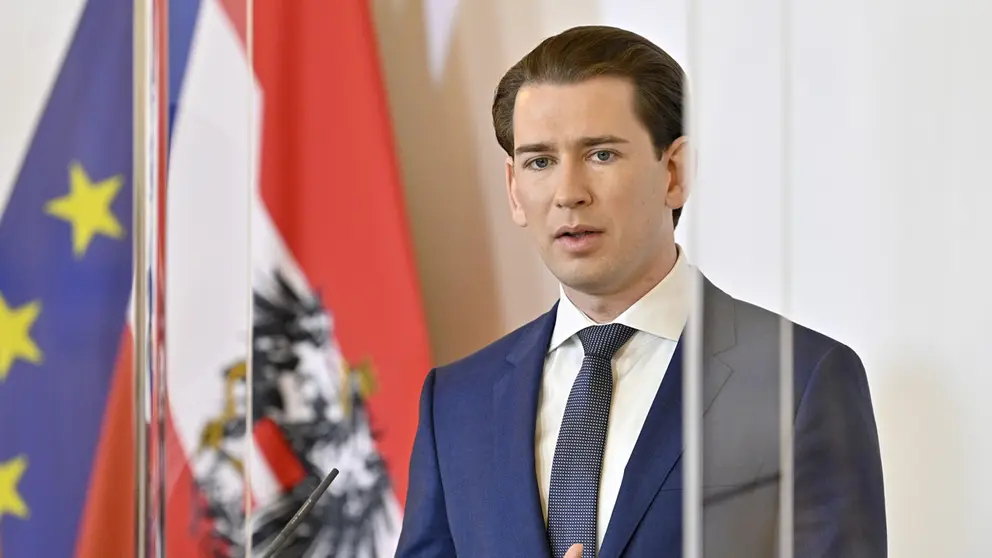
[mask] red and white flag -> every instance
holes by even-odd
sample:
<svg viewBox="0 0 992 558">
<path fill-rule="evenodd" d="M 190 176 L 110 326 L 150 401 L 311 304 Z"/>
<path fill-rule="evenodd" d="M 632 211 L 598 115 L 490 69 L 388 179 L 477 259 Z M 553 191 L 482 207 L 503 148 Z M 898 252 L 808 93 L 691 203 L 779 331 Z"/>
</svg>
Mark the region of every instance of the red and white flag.
<svg viewBox="0 0 992 558">
<path fill-rule="evenodd" d="M 200 0 L 181 78 L 169 154 L 165 275 L 166 366 L 168 382 L 167 554 L 179 556 L 242 556 L 249 544 L 260 554 L 333 466 L 341 472 L 294 537 L 287 556 L 392 556 L 399 532 L 409 456 L 416 427 L 418 391 L 431 360 L 368 2 L 361 0 L 255 0 L 253 18 L 246 18 L 243 0 Z M 253 332 L 251 390 L 246 384 L 248 329 Z M 247 540 L 244 499 L 251 499 L 251 541 Z M 246 433 L 249 393 L 253 430 Z M 245 41 L 249 36 L 254 44 L 250 65 Z"/>
</svg>

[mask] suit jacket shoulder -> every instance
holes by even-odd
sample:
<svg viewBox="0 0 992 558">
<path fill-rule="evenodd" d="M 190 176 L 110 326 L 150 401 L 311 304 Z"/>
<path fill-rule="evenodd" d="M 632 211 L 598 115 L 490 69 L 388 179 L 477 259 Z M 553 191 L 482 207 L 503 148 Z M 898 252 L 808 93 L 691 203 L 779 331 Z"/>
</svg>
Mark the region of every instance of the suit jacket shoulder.
<svg viewBox="0 0 992 558">
<path fill-rule="evenodd" d="M 534 344 L 541 342 L 542 334 L 548 333 L 553 326 L 557 304 L 552 309 L 482 348 L 450 363 L 437 367 L 435 371 L 435 392 L 453 392 L 461 393 L 490 388 L 505 372 L 508 359 L 512 360 L 514 356 L 533 348 Z"/>
<path fill-rule="evenodd" d="M 852 373 L 863 373 L 860 358 L 851 347 L 836 339 L 760 306 L 731 296 L 705 279 L 706 321 L 716 321 L 712 328 L 705 326 L 709 334 L 720 335 L 719 329 L 731 329 L 732 342 L 725 348 L 715 352 L 716 356 L 736 372 L 754 375 L 777 374 L 780 370 L 782 332 L 783 324 L 791 329 L 794 378 L 793 382 L 797 392 L 797 405 L 815 370 L 821 369 L 827 360 L 839 359 L 856 362 L 856 366 L 845 368 Z"/>
<path fill-rule="evenodd" d="M 721 341 L 709 355 L 730 370 L 704 420 L 705 455 L 703 482 L 713 486 L 754 486 L 744 491 L 717 491 L 706 504 L 707 542 L 717 555 L 756 556 L 769 555 L 777 510 L 777 481 L 780 458 L 779 392 L 782 369 L 782 326 L 791 329 L 794 433 L 793 446 L 795 556 L 879 558 L 886 556 L 886 529 L 883 480 L 877 432 L 865 369 L 859 356 L 846 344 L 761 307 L 731 297 L 714 286 L 706 286 L 706 320 L 714 320 L 706 332 Z M 741 548 L 765 549 L 756 553 L 741 552 Z M 714 364 L 706 372 L 719 369 Z"/>
</svg>

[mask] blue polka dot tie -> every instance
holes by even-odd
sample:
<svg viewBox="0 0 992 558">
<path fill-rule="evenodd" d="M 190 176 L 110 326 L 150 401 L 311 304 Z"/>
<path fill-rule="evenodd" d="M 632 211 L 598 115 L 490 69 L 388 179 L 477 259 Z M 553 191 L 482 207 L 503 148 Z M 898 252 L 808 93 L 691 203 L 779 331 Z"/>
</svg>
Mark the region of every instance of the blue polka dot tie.
<svg viewBox="0 0 992 558">
<path fill-rule="evenodd" d="M 631 337 L 636 330 L 620 324 L 587 327 L 577 333 L 586 354 L 570 392 L 556 444 L 552 466 L 548 510 L 548 534 L 554 558 L 562 558 L 570 546 L 579 543 L 583 544 L 583 558 L 591 558 L 596 555 L 597 541 L 597 512 L 601 467 L 613 389 L 612 357 Z"/>
</svg>

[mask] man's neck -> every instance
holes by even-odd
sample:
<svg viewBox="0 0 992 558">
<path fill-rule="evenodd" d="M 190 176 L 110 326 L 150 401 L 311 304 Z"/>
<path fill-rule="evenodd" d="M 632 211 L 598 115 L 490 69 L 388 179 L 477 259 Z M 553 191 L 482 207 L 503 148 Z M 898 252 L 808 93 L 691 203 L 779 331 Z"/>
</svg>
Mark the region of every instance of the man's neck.
<svg viewBox="0 0 992 558">
<path fill-rule="evenodd" d="M 590 294 L 581 292 L 563 285 L 563 289 L 571 302 L 593 321 L 600 324 L 610 322 L 615 319 L 659 284 L 673 270 L 678 258 L 678 249 L 673 245 L 670 251 L 666 251 L 664 256 L 655 261 L 654 265 L 627 286 L 614 292 L 606 294 Z"/>
</svg>

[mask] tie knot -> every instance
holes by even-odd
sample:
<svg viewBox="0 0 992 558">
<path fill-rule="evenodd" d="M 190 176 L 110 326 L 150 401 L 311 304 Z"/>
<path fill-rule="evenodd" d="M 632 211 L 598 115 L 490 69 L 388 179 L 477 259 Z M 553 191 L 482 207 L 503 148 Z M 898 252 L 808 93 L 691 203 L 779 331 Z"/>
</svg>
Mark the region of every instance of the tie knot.
<svg viewBox="0 0 992 558">
<path fill-rule="evenodd" d="M 577 333 L 587 356 L 595 356 L 610 360 L 616 352 L 632 337 L 636 330 L 620 323 L 614 323 L 605 325 L 586 327 Z"/>
</svg>

